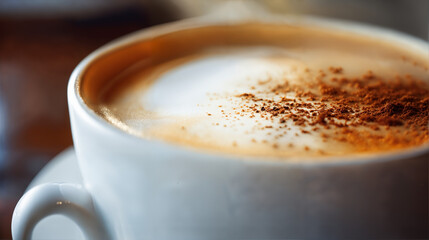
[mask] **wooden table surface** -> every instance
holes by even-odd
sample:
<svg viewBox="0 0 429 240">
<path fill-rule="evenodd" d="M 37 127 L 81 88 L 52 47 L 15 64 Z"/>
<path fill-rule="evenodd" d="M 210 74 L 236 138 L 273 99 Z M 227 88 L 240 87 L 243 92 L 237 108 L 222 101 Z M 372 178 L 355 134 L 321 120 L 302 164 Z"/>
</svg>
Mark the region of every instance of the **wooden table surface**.
<svg viewBox="0 0 429 240">
<path fill-rule="evenodd" d="M 155 23 L 140 10 L 127 10 L 97 17 L 82 19 L 14 19 L 0 18 L 0 239 L 11 239 L 10 226 L 13 209 L 29 183 L 43 166 L 49 162 L 54 156 L 72 144 L 67 104 L 66 91 L 67 82 L 72 71 L 79 62 L 92 51 L 106 43 L 124 34 L 146 27 Z"/>
</svg>

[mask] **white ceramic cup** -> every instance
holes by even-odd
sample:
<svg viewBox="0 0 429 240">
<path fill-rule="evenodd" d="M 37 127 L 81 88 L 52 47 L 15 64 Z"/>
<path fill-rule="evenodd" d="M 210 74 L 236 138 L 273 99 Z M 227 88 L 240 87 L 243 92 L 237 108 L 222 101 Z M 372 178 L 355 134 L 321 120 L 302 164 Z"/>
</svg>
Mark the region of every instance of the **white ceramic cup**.
<svg viewBox="0 0 429 240">
<path fill-rule="evenodd" d="M 89 77 L 85 79 L 90 68 L 102 64 L 104 60 L 121 56 L 120 52 L 132 45 L 141 44 L 148 39 L 182 29 L 190 29 L 208 25 L 220 25 L 225 23 L 205 19 L 194 19 L 157 27 L 132 34 L 107 45 L 96 51 L 81 62 L 72 74 L 68 88 L 68 99 L 73 137 L 79 165 L 85 186 L 53 183 L 37 186 L 26 193 L 18 203 L 13 216 L 12 231 L 14 239 L 29 239 L 36 223 L 42 218 L 51 214 L 63 214 L 73 219 L 81 228 L 88 239 L 187 239 L 334 239 L 357 238 L 361 239 L 378 238 L 428 238 L 428 166 L 429 150 L 428 145 L 399 153 L 374 155 L 352 160 L 339 158 L 323 163 L 306 162 L 296 163 L 266 159 L 207 153 L 177 146 L 159 140 L 139 138 L 128 134 L 111 125 L 92 111 L 86 104 L 80 93 L 82 81 L 92 81 Z M 388 30 L 357 24 L 306 18 L 292 20 L 292 24 L 311 23 L 369 35 L 405 44 L 414 49 L 427 50 L 429 46 L 426 42 Z M 277 23 L 291 20 L 264 17 L 256 21 Z M 125 68 L 135 60 L 131 59 L 123 62 L 115 71 Z M 226 24 L 239 24 L 238 20 Z"/>
</svg>

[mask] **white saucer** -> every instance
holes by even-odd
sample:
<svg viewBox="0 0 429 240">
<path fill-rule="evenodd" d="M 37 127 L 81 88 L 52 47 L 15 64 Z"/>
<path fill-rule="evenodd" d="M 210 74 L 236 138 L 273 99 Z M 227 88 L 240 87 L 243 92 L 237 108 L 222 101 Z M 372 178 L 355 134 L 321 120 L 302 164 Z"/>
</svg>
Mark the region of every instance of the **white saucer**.
<svg viewBox="0 0 429 240">
<path fill-rule="evenodd" d="M 40 171 L 27 188 L 27 190 L 39 184 L 50 182 L 59 182 L 82 183 L 82 178 L 78 167 L 75 153 L 73 147 L 70 147 L 58 155 L 52 160 Z M 40 221 L 36 226 L 33 232 L 33 239 L 38 240 L 81 240 L 85 239 L 81 231 L 73 221 L 61 215 L 52 215 Z"/>
</svg>

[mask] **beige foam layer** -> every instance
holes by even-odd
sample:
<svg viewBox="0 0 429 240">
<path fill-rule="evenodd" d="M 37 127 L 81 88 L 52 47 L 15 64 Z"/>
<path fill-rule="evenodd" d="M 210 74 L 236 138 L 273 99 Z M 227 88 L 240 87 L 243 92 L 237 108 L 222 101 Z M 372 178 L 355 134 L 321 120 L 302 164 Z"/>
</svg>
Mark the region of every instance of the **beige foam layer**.
<svg viewBox="0 0 429 240">
<path fill-rule="evenodd" d="M 281 128 L 276 120 L 262 118 L 256 114 L 242 112 L 242 106 L 246 104 L 246 100 L 236 96 L 243 93 L 251 93 L 258 97 L 275 100 L 280 97 L 268 90 L 285 81 L 298 85 L 303 85 L 314 80 L 321 69 L 326 70 L 333 66 L 341 66 L 344 70 L 343 76 L 351 78 L 359 76 L 370 70 L 388 81 L 398 75 L 410 74 L 424 81 L 429 82 L 427 66 L 423 56 L 417 56 L 388 43 L 369 40 L 358 36 L 343 35 L 329 31 L 321 33 L 309 28 L 304 34 L 312 35 L 312 38 L 303 38 L 299 34 L 295 40 L 293 35 L 283 40 L 295 43 L 284 46 L 247 46 L 215 45 L 178 58 L 161 62 L 149 68 L 144 60 L 117 78 L 116 83 L 105 89 L 100 99 L 98 112 L 114 125 L 132 134 L 147 138 L 158 138 L 172 143 L 214 151 L 257 156 L 304 157 L 342 155 L 370 154 L 377 150 L 363 151 L 360 147 L 321 137 L 321 133 L 308 128 L 304 128 L 294 125 L 290 119 L 286 122 L 287 127 Z M 379 150 L 386 151 L 395 150 L 385 146 Z M 336 129 L 323 130 L 332 134 Z M 293 92 L 285 97 L 295 98 Z M 299 40 L 306 42 L 300 46 Z M 386 134 L 382 130 L 377 134 Z M 396 128 L 400 133 L 401 127 Z"/>
</svg>

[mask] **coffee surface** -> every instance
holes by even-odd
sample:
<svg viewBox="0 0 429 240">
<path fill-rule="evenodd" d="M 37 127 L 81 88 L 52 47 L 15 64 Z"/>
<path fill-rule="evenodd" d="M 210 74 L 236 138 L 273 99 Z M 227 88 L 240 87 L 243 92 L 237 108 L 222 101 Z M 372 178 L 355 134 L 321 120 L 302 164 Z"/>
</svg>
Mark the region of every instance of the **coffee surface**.
<svg viewBox="0 0 429 240">
<path fill-rule="evenodd" d="M 318 30 L 309 27 L 298 30 L 307 37 L 290 35 L 286 38 L 275 40 L 294 44 L 247 44 L 244 38 L 241 44 L 214 44 L 148 65 L 146 58 L 124 71 L 100 91 L 95 109 L 107 121 L 127 132 L 145 138 L 151 138 L 204 150 L 252 156 L 292 157 L 296 158 L 371 154 L 381 152 L 394 151 L 427 144 L 428 139 L 429 93 L 429 72 L 425 53 L 412 52 L 395 44 L 358 35 L 328 30 Z M 198 38 L 197 32 L 193 37 Z"/>
</svg>

